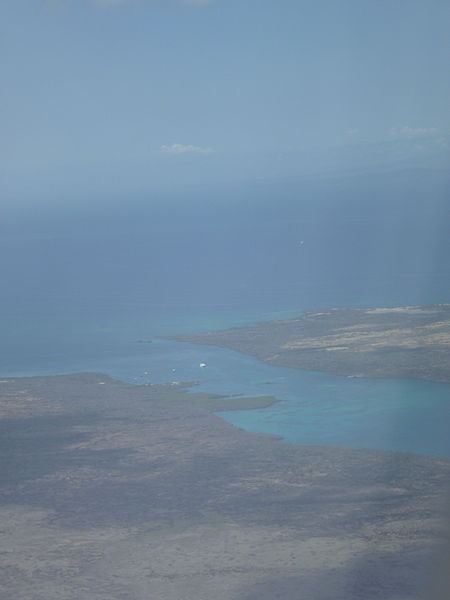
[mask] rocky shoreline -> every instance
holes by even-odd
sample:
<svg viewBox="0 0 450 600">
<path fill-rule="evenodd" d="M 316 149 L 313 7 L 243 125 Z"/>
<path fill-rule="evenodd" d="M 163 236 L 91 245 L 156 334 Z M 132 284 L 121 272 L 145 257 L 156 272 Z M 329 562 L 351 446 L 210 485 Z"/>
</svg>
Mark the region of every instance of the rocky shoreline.
<svg viewBox="0 0 450 600">
<path fill-rule="evenodd" d="M 255 326 L 235 328 L 198 334 L 173 336 L 169 339 L 198 344 L 219 346 L 251 355 L 270 364 L 308 370 L 322 371 L 340 375 L 375 378 L 414 378 L 450 384 L 450 304 L 416 307 L 332 309 L 321 311 L 307 312 L 295 319 L 259 323 Z"/>
</svg>

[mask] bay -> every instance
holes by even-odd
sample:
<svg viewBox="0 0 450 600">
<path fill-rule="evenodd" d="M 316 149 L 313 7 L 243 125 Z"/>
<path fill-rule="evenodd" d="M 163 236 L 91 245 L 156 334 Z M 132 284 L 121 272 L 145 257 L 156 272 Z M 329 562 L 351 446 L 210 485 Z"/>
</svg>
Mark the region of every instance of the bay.
<svg viewBox="0 0 450 600">
<path fill-rule="evenodd" d="M 222 417 L 245 429 L 280 435 L 286 442 L 377 448 L 450 456 L 446 426 L 450 416 L 450 386 L 421 381 L 352 379 L 269 366 L 236 352 L 169 341 L 162 338 L 179 333 L 207 331 L 296 316 L 305 310 L 338 307 L 420 305 L 450 301 L 448 183 L 440 177 L 402 175 L 375 180 L 365 177 L 288 186 L 258 185 L 212 190 L 187 190 L 183 197 L 156 197 L 75 205 L 48 206 L 45 210 L 11 210 L 6 214 L 0 242 L 1 308 L 0 377 L 99 371 L 133 383 L 195 381 L 203 391 L 233 395 L 272 395 L 281 401 L 265 410 L 222 413 Z"/>
</svg>

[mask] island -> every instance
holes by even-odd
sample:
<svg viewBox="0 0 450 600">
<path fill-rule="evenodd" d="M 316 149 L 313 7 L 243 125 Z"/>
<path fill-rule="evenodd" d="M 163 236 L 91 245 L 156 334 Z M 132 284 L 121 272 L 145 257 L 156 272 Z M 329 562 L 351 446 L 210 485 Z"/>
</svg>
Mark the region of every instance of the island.
<svg viewBox="0 0 450 600">
<path fill-rule="evenodd" d="M 297 318 L 260 323 L 256 325 L 197 334 L 172 336 L 173 340 L 224 347 L 254 356 L 261 360 L 273 365 L 326 372 L 353 377 L 388 378 L 413 378 L 446 383 L 450 383 L 450 304 L 380 308 L 362 308 L 332 309 L 305 313 Z"/>
<path fill-rule="evenodd" d="M 439 598 L 449 571 L 448 516 L 450 460 L 398 452 L 285 444 L 273 436 L 245 432 L 213 414 L 219 410 L 269 406 L 275 399 L 267 397 L 249 399 L 198 394 L 192 384 L 129 385 L 95 372 L 51 377 L 5 378 L 0 380 L 1 475 L 0 480 L 0 529 L 2 537 L 0 597 L 19 600 L 262 600 L 312 598 L 316 600 L 413 600 Z"/>
</svg>

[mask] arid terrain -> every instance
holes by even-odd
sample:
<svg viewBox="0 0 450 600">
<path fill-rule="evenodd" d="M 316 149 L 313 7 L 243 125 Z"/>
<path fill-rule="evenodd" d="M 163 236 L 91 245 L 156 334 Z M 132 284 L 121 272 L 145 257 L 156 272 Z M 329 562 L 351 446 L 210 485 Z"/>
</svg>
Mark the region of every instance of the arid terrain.
<svg viewBox="0 0 450 600">
<path fill-rule="evenodd" d="M 252 355 L 270 364 L 358 377 L 413 378 L 450 383 L 450 304 L 419 307 L 374 308 L 364 309 L 334 309 L 318 312 L 308 312 L 295 319 L 267 322 L 250 327 L 236 328 L 199 334 L 177 336 L 171 339 L 199 344 L 206 344 L 228 348 Z"/>
<path fill-rule="evenodd" d="M 188 393 L 182 385 L 127 386 L 100 374 L 4 379 L 0 382 L 2 447 L 0 526 L 2 540 L 0 597 L 13 600 L 266 600 L 281 599 L 348 600 L 408 600 L 433 597 L 430 586 L 445 570 L 450 460 L 393 452 L 287 445 L 269 436 L 246 433 L 216 417 L 211 411 L 227 408 L 248 408 L 272 403 L 272 398 L 251 399 L 225 398 Z"/>
</svg>

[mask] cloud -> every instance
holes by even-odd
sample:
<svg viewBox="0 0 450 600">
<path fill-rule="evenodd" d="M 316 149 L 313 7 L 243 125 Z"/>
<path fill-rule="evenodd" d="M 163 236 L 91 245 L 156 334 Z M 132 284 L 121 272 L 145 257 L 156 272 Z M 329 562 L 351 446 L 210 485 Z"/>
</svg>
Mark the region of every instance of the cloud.
<svg viewBox="0 0 450 600">
<path fill-rule="evenodd" d="M 110 7 L 120 5 L 129 2 L 129 0 L 90 0 L 92 4 L 103 7 Z"/>
<path fill-rule="evenodd" d="M 401 127 L 392 127 L 389 132 L 392 137 L 399 138 L 413 138 L 418 137 L 435 135 L 438 131 L 435 127 L 427 128 L 416 128 L 405 125 Z"/>
<path fill-rule="evenodd" d="M 191 153 L 200 154 L 210 154 L 215 151 L 211 148 L 205 148 L 193 145 L 186 145 L 175 143 L 171 145 L 163 145 L 160 147 L 160 151 L 167 154 L 172 154 L 174 155 Z"/>
<path fill-rule="evenodd" d="M 204 6 L 212 4 L 216 0 L 179 0 L 184 4 L 186 4 L 194 6 Z"/>
<path fill-rule="evenodd" d="M 90 3 L 105 8 L 117 6 L 127 4 L 138 1 L 153 2 L 157 0 L 89 0 Z M 214 3 L 217 0 L 177 0 L 179 3 L 192 6 L 206 6 Z"/>
<path fill-rule="evenodd" d="M 359 129 L 356 128 L 352 128 L 346 131 L 346 135 L 351 138 L 352 138 L 356 137 L 359 133 Z"/>
</svg>

